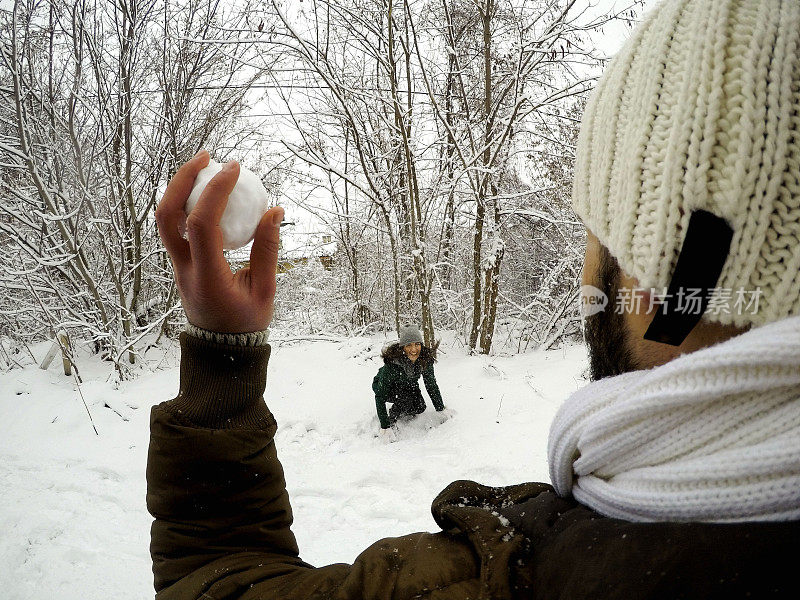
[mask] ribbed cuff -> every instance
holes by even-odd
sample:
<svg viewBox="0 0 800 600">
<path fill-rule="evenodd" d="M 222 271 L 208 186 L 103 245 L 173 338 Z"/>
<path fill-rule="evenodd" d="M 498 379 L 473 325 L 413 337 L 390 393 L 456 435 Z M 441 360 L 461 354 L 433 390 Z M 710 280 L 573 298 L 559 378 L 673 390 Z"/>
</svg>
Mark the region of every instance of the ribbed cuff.
<svg viewBox="0 0 800 600">
<path fill-rule="evenodd" d="M 223 344 L 202 339 L 184 332 L 180 337 L 181 348 L 180 391 L 176 398 L 160 406 L 196 426 L 218 429 L 262 429 L 274 423 L 274 419 L 263 401 L 267 367 L 271 349 L 269 345 L 250 346 Z"/>
<path fill-rule="evenodd" d="M 268 339 L 269 329 L 265 330 L 253 332 L 236 334 L 232 333 L 223 333 L 210 331 L 191 324 L 187 322 L 186 330 L 189 335 L 208 341 L 222 344 L 253 347 L 267 344 Z"/>
</svg>

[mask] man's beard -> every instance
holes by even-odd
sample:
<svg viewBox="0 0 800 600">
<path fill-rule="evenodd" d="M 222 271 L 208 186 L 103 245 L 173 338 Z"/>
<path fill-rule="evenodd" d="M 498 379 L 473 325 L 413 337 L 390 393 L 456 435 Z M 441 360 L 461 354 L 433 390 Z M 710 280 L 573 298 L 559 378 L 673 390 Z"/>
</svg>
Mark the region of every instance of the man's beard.
<svg viewBox="0 0 800 600">
<path fill-rule="evenodd" d="M 591 379 L 594 381 L 632 371 L 638 368 L 630 348 L 623 314 L 616 311 L 615 300 L 618 293 L 621 270 L 616 260 L 605 247 L 601 245 L 600 254 L 599 280 L 595 285 L 608 296 L 608 303 L 603 311 L 586 317 L 584 321 L 584 337 L 589 351 Z"/>
</svg>

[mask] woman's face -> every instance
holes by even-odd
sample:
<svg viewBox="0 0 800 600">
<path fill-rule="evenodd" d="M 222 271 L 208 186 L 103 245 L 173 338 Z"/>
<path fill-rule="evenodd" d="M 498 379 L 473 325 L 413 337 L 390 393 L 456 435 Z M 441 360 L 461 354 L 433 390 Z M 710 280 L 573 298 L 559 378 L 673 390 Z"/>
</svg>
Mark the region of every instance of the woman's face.
<svg viewBox="0 0 800 600">
<path fill-rule="evenodd" d="M 421 351 L 421 343 L 416 342 L 403 346 L 403 350 L 407 357 L 414 363 L 419 356 Z"/>
</svg>

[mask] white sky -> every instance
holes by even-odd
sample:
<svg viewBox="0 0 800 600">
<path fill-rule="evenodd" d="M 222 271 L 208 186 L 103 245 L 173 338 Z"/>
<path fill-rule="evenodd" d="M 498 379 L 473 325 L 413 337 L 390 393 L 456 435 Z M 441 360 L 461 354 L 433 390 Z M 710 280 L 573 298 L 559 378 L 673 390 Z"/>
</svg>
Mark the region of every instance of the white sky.
<svg viewBox="0 0 800 600">
<path fill-rule="evenodd" d="M 598 46 L 606 52 L 609 56 L 613 56 L 621 47 L 630 35 L 632 30 L 622 23 L 614 23 L 606 27 L 601 38 L 597 40 Z M 621 9 L 630 4 L 630 0 L 590 0 L 589 4 L 596 6 L 595 10 L 600 12 L 610 8 Z M 639 20 L 660 1 L 658 0 L 645 0 L 645 9 L 637 11 Z"/>
</svg>

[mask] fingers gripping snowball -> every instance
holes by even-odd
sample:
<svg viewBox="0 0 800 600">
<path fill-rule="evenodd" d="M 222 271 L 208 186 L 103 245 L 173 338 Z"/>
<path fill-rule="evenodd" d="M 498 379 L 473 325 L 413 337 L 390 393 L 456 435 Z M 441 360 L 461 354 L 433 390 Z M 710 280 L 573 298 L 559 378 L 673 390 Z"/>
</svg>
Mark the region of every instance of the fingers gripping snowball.
<svg viewBox="0 0 800 600">
<path fill-rule="evenodd" d="M 249 243 L 254 237 L 257 226 L 261 218 L 268 209 L 268 194 L 259 177 L 245 167 L 240 167 L 238 180 L 229 196 L 226 208 L 221 218 L 220 224 L 223 234 L 223 248 L 227 250 L 237 249 Z M 222 165 L 212 159 L 207 166 L 198 173 L 192 190 L 185 206 L 185 211 L 187 215 L 193 210 L 206 186 L 215 175 L 222 170 Z"/>
</svg>

